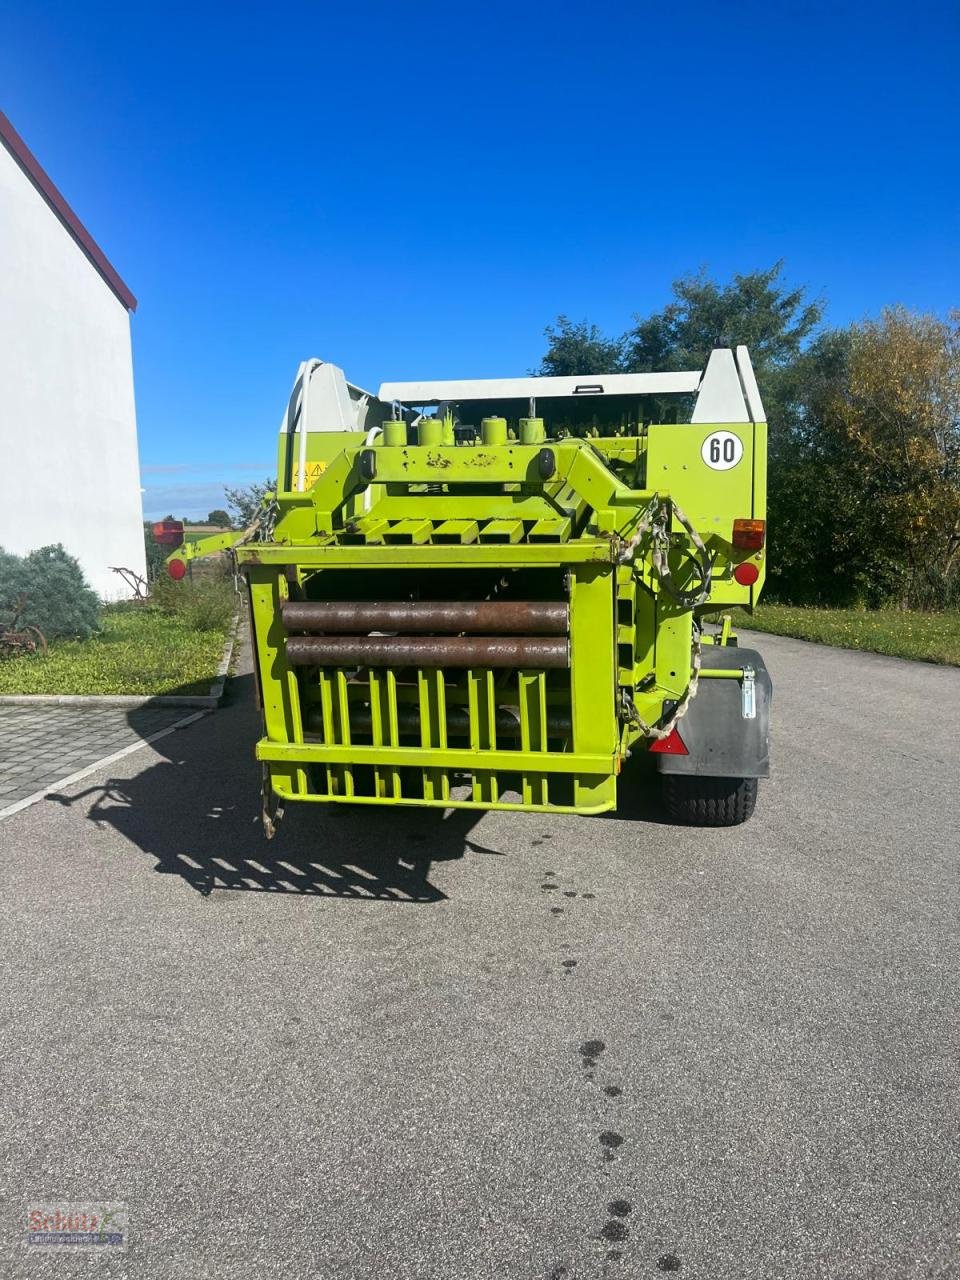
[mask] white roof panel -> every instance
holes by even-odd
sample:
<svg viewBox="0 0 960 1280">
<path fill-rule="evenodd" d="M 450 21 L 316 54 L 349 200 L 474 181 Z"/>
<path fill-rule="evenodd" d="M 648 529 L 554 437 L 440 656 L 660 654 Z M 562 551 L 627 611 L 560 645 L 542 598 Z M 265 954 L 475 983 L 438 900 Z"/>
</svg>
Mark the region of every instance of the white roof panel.
<svg viewBox="0 0 960 1280">
<path fill-rule="evenodd" d="M 378 395 L 381 401 L 394 401 L 417 406 L 447 402 L 519 400 L 581 396 L 669 394 L 697 392 L 701 377 L 700 371 L 540 377 L 392 382 L 382 382 Z"/>
</svg>

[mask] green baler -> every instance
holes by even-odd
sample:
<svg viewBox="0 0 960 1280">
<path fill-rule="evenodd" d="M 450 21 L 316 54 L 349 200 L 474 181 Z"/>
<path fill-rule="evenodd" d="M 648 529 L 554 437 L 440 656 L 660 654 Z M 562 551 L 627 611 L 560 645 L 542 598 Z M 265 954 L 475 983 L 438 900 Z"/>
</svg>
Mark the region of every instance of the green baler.
<svg viewBox="0 0 960 1280">
<path fill-rule="evenodd" d="M 766 422 L 746 348 L 714 350 L 703 372 L 383 384 L 377 397 L 349 384 L 337 366 L 313 360 L 301 365 L 280 431 L 277 486 L 252 529 L 177 548 L 168 565 L 180 577 L 188 559 L 230 546 L 247 584 L 264 732 L 255 749 L 264 771 L 264 824 L 269 835 L 286 801 L 510 809 L 598 813 L 616 807 L 618 775 L 630 754 L 650 749 L 662 775 L 667 808 L 675 820 L 727 826 L 749 817 L 768 762 L 770 681 L 758 653 L 739 648 L 727 622 L 708 636 L 702 621 L 730 606 L 752 607 L 764 581 Z M 651 423 L 672 401 L 691 421 Z"/>
</svg>

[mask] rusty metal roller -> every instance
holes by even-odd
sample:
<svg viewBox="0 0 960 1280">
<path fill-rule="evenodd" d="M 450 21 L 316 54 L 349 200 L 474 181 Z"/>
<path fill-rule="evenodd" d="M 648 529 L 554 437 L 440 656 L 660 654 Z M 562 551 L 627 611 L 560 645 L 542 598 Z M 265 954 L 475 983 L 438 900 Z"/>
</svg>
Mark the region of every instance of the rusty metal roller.
<svg viewBox="0 0 960 1280">
<path fill-rule="evenodd" d="M 415 602 L 309 602 L 285 601 L 281 609 L 284 626 L 290 631 L 355 634 L 373 631 L 412 633 L 436 632 L 457 634 L 462 632 L 483 635 L 566 635 L 569 627 L 569 607 L 565 602 L 537 601 Z"/>
<path fill-rule="evenodd" d="M 286 642 L 286 658 L 291 664 L 342 667 L 360 666 L 529 669 L 564 668 L 569 666 L 569 644 L 565 638 L 526 636 L 311 636 L 289 636 Z"/>
</svg>

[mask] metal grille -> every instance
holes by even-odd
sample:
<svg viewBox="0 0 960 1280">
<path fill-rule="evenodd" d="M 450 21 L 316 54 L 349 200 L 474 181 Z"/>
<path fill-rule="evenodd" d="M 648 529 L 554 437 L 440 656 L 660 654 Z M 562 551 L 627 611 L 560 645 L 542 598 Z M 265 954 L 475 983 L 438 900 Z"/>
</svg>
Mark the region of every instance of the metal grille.
<svg viewBox="0 0 960 1280">
<path fill-rule="evenodd" d="M 453 673 L 437 668 L 397 671 L 382 667 L 363 672 L 321 668 L 301 673 L 299 688 L 305 745 L 314 744 L 321 748 L 351 747 L 357 762 L 323 762 L 309 770 L 308 786 L 330 799 L 373 799 L 448 804 L 455 786 L 467 784 L 472 801 L 480 805 L 498 804 L 506 791 L 517 791 L 523 807 L 550 806 L 551 774 L 528 766 L 532 755 L 562 755 L 570 750 L 570 739 L 569 694 L 561 687 L 552 689 L 553 709 L 548 702 L 548 674 L 545 670 L 503 671 L 476 669 Z M 417 751 L 448 753 L 451 748 L 471 755 L 470 769 L 434 765 L 416 768 Z M 483 755 L 496 755 L 496 761 L 484 768 Z M 404 757 L 404 764 L 387 758 L 393 754 Z M 516 769 L 508 758 L 511 753 L 517 755 Z"/>
</svg>

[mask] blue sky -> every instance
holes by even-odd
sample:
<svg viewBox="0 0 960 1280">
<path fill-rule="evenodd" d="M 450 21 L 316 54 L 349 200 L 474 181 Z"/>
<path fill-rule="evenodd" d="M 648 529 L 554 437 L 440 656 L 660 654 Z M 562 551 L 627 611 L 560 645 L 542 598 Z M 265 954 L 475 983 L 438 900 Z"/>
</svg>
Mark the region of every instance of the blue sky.
<svg viewBox="0 0 960 1280">
<path fill-rule="evenodd" d="M 825 296 L 830 321 L 844 323 L 894 302 L 941 312 L 960 303 L 957 116 L 960 6 L 953 3 L 617 4 L 295 4 L 11 4 L 0 7 L 0 103 L 139 299 L 132 327 L 146 514 L 202 514 L 222 501 L 222 483 L 246 483 L 272 472 L 276 430 L 298 361 L 313 354 L 342 364 L 351 380 L 375 389 L 382 379 L 520 374 L 539 362 L 545 326 L 559 311 L 622 332 L 633 315 L 663 306 L 673 278 L 704 266 L 719 278 L 785 258 L 789 279 Z"/>
</svg>

